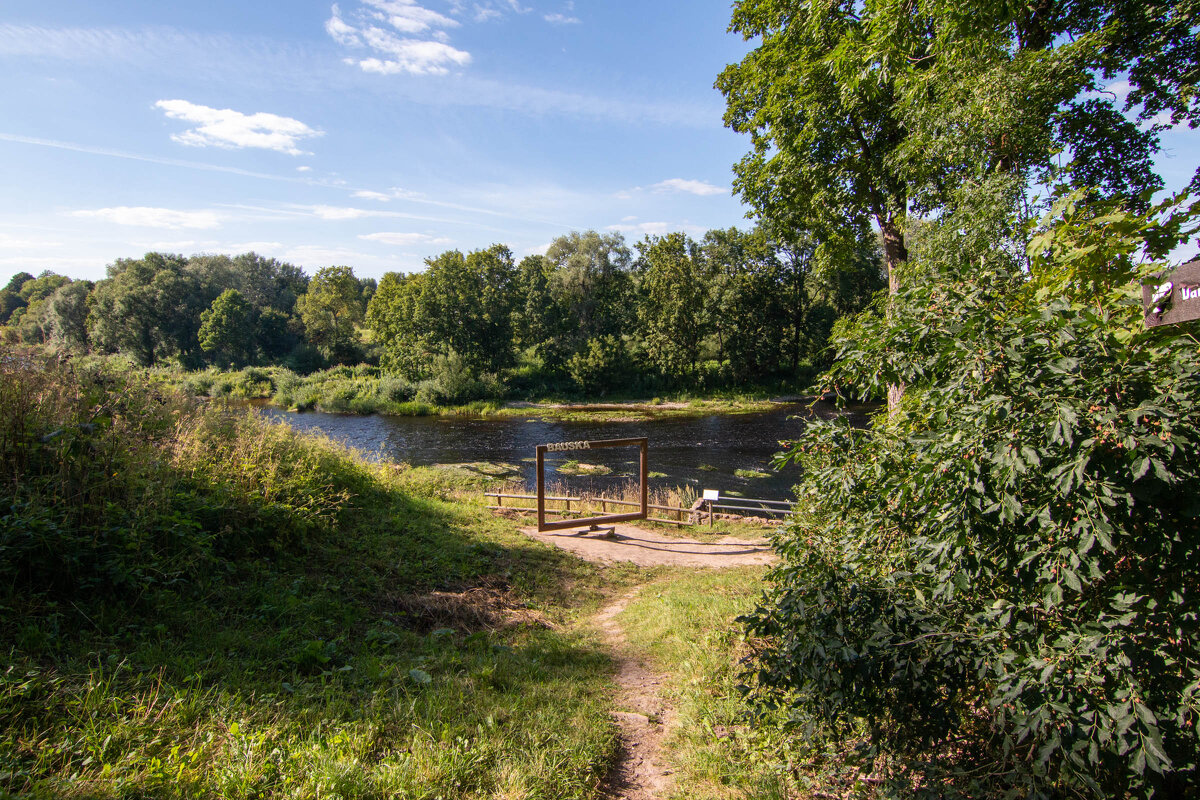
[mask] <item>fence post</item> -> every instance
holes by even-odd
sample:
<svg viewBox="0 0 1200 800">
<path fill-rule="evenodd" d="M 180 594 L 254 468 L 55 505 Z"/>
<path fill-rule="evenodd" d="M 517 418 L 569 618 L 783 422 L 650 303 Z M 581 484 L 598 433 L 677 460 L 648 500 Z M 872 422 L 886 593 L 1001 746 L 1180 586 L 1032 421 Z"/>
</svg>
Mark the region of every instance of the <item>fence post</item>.
<svg viewBox="0 0 1200 800">
<path fill-rule="evenodd" d="M 709 527 L 712 528 L 714 527 L 714 503 L 712 500 L 708 500 L 709 522 Z"/>
</svg>

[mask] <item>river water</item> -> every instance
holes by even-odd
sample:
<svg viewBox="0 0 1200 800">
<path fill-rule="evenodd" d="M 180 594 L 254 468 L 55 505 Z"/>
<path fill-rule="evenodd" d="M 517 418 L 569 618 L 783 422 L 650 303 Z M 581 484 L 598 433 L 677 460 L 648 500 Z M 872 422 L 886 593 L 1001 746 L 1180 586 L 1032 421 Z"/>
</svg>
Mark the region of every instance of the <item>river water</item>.
<svg viewBox="0 0 1200 800">
<path fill-rule="evenodd" d="M 837 410 L 831 404 L 819 403 L 811 407 L 806 404 L 781 404 L 766 412 L 743 414 L 714 414 L 692 417 L 662 417 L 638 421 L 561 421 L 530 417 L 399 417 L 379 415 L 357 416 L 310 412 L 297 413 L 264 406 L 261 412 L 300 431 L 320 431 L 383 462 L 404 462 L 414 466 L 479 462 L 504 462 L 516 466 L 528 487 L 536 485 L 535 446 L 554 442 L 647 437 L 649 472 L 665 475 L 650 478 L 651 487 L 688 486 L 769 499 L 787 498 L 797 478 L 797 468 L 790 466 L 776 473 L 770 466 L 773 455 L 782 449 L 780 442 L 797 437 L 809 418 L 849 415 L 854 424 L 864 424 L 871 409 Z M 573 494 L 608 487 L 637 477 L 637 448 L 621 448 L 546 454 L 546 481 L 562 483 Z M 606 476 L 566 476 L 556 469 L 570 459 L 607 465 L 613 473 Z M 746 477 L 745 471 L 767 473 L 766 477 Z"/>
</svg>

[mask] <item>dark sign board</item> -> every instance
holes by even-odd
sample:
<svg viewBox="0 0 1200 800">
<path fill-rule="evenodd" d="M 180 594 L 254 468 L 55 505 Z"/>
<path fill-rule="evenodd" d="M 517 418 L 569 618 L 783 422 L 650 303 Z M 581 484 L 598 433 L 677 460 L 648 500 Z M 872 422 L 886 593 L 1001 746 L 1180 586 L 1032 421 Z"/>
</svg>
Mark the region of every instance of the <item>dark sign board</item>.
<svg viewBox="0 0 1200 800">
<path fill-rule="evenodd" d="M 1142 295 L 1146 326 L 1151 327 L 1200 319 L 1200 259 L 1182 265 L 1172 271 L 1161 276 L 1157 281 L 1143 286 Z"/>
</svg>

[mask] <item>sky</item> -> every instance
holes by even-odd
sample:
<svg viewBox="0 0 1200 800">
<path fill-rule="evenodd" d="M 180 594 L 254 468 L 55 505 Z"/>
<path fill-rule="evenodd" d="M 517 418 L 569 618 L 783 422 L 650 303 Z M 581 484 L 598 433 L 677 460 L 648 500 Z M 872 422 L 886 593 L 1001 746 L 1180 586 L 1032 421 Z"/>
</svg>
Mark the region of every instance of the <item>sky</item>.
<svg viewBox="0 0 1200 800">
<path fill-rule="evenodd" d="M 99 279 L 113 260 L 152 251 L 235 254 L 252 250 L 302 266 L 309 272 L 334 264 L 349 264 L 361 278 L 423 269 L 425 258 L 453 248 L 468 251 L 503 242 L 522 258 L 572 230 L 619 231 L 632 243 L 645 235 L 745 225 L 745 208 L 730 192 L 731 168 L 749 144 L 722 126 L 723 98 L 712 86 L 719 71 L 748 50 L 739 36 L 728 34 L 729 0 L 671 0 L 651 3 L 611 0 L 314 0 L 231 2 L 5 0 L 0 16 L 0 262 L 0 276 L 50 269 L 77 278 Z"/>
<path fill-rule="evenodd" d="M 259 252 L 314 271 L 335 264 L 350 265 L 361 278 L 424 269 L 424 259 L 450 249 L 468 251 L 503 242 L 521 259 L 574 229 L 622 233 L 631 244 L 646 235 L 746 225 L 745 208 L 730 190 L 732 166 L 751 144 L 722 126 L 724 101 L 712 84 L 724 65 L 740 60 L 750 46 L 728 31 L 730 0 L 287 0 L 178 2 L 167 0 L 5 0 L 0 18 L 0 276 L 50 269 L 76 278 L 101 279 L 111 261 L 155 250 L 185 254 Z M 1186 184 L 1200 156 L 1200 132 L 1168 131 L 1158 166 L 1170 189 Z"/>
</svg>

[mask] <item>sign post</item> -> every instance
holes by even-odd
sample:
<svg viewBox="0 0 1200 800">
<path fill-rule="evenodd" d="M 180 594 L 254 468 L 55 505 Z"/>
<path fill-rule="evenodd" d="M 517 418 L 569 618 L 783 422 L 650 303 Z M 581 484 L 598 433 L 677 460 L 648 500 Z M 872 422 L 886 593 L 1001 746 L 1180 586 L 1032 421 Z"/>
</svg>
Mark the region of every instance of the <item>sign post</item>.
<svg viewBox="0 0 1200 800">
<path fill-rule="evenodd" d="M 595 526 L 601 523 L 613 523 L 646 519 L 648 515 L 648 438 L 630 438 L 606 440 L 565 442 L 540 445 L 536 446 L 537 494 L 537 515 L 538 531 L 542 532 L 582 526 Z M 560 452 L 638 446 L 640 450 L 640 512 L 604 515 L 574 520 L 562 520 L 546 523 L 544 461 L 546 452 Z"/>
<path fill-rule="evenodd" d="M 1183 264 L 1174 270 L 1159 277 L 1158 283 L 1143 285 L 1142 290 L 1145 324 L 1148 328 L 1200 319 L 1200 259 Z"/>
</svg>

